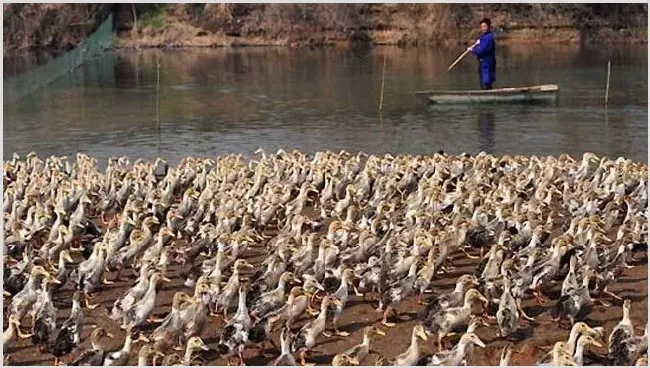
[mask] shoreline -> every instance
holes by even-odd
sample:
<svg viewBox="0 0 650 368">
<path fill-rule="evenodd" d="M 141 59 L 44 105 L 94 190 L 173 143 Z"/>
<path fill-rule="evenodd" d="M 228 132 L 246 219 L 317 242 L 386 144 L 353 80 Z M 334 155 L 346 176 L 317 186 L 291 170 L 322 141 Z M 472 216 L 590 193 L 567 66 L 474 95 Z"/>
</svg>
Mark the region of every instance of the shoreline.
<svg viewBox="0 0 650 368">
<path fill-rule="evenodd" d="M 450 40 L 446 42 L 419 42 L 415 40 L 409 40 L 408 32 L 392 31 L 377 31 L 369 33 L 370 41 L 356 41 L 352 37 L 324 34 L 313 36 L 308 39 L 298 39 L 290 37 L 273 38 L 250 36 L 230 36 L 223 34 L 201 34 L 197 36 L 190 36 L 180 37 L 173 31 L 142 35 L 133 38 L 124 35 L 118 38 L 114 45 L 116 49 L 192 48 L 207 48 L 280 47 L 300 48 L 307 47 L 370 48 L 386 46 L 405 48 L 430 48 L 444 46 L 459 46 L 465 43 L 459 40 Z M 500 45 L 509 46 L 540 44 L 549 45 L 589 46 L 622 44 L 632 46 L 648 45 L 647 33 L 643 36 L 638 35 L 639 30 L 628 29 L 617 31 L 611 27 L 603 27 L 595 31 L 593 35 L 585 36 L 579 30 L 571 28 L 553 28 L 543 29 L 527 27 L 504 33 L 498 33 L 497 41 Z"/>
</svg>

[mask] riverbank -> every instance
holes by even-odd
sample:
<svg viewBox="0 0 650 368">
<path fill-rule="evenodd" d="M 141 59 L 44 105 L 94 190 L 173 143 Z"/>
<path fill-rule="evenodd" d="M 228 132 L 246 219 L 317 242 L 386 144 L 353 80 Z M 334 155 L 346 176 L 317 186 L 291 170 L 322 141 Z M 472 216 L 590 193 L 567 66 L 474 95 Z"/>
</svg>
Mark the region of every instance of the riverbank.
<svg viewBox="0 0 650 368">
<path fill-rule="evenodd" d="M 107 11 L 115 14 L 116 48 L 178 47 L 309 46 L 391 45 L 410 46 L 463 45 L 476 37 L 477 23 L 484 17 L 490 17 L 501 44 L 557 43 L 572 44 L 596 44 L 647 43 L 647 4 L 294 4 L 136 4 L 4 4 L 4 54 L 29 50 L 47 50 L 53 52 L 63 52 L 72 48 L 94 31 Z"/>
</svg>

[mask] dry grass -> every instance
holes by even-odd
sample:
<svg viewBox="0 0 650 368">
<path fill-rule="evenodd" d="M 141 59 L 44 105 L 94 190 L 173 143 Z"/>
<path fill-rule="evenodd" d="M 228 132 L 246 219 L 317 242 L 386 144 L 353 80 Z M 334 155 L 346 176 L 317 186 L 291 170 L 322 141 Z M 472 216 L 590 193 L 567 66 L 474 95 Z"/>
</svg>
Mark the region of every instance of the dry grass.
<svg viewBox="0 0 650 368">
<path fill-rule="evenodd" d="M 477 24 L 482 17 L 491 17 L 494 27 L 503 33 L 504 42 L 525 42 L 529 41 L 562 43 L 647 42 L 647 4 L 353 4 L 212 4 L 144 4 L 136 5 L 141 22 L 137 36 L 128 31 L 132 25 L 131 4 L 122 4 L 117 10 L 117 28 L 122 30 L 120 45 L 127 47 L 265 45 L 313 45 L 351 43 L 414 45 L 464 44 L 476 37 Z M 4 4 L 4 51 L 32 48 L 64 50 L 74 46 L 90 32 L 89 27 L 70 27 L 111 9 L 110 5 L 76 4 Z"/>
</svg>

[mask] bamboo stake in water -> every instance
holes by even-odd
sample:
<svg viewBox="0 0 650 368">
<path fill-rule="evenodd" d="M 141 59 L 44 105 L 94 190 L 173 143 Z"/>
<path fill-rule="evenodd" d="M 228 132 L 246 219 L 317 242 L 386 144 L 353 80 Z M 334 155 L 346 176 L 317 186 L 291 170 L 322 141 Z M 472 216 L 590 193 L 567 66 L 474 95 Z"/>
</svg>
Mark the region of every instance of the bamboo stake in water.
<svg viewBox="0 0 650 368">
<path fill-rule="evenodd" d="M 384 90 L 385 80 L 386 60 L 386 54 L 384 54 L 383 70 L 382 75 L 382 81 L 380 97 L 379 110 L 382 111 L 383 109 L 383 102 Z"/>
<path fill-rule="evenodd" d="M 158 59 L 157 64 L 157 74 L 156 95 L 156 119 L 158 131 L 158 150 L 160 154 L 161 136 L 160 114 L 160 108 L 159 110 L 160 102 L 159 104 L 160 78 L 160 70 L 161 66 L 160 63 L 160 59 Z"/>
<path fill-rule="evenodd" d="M 608 61 L 607 70 L 607 79 L 606 83 L 605 100 L 605 105 L 607 105 L 609 97 L 610 80 L 611 68 L 611 61 Z"/>
</svg>

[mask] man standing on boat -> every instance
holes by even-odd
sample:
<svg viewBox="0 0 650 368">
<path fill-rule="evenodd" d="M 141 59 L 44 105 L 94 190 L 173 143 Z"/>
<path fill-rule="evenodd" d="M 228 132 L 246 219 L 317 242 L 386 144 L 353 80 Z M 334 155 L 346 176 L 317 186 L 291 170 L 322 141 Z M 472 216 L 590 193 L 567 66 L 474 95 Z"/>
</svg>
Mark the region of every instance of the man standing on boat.
<svg viewBox="0 0 650 368">
<path fill-rule="evenodd" d="M 496 50 L 496 45 L 493 33 L 491 29 L 491 21 L 487 18 L 483 18 L 480 23 L 480 38 L 476 42 L 476 43 L 468 48 L 477 58 L 479 62 L 479 71 L 481 88 L 487 90 L 492 89 L 492 85 L 496 79 L 496 58 L 495 54 Z"/>
</svg>

